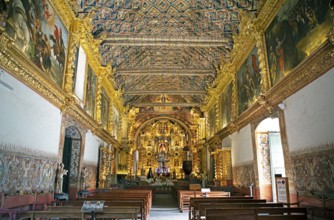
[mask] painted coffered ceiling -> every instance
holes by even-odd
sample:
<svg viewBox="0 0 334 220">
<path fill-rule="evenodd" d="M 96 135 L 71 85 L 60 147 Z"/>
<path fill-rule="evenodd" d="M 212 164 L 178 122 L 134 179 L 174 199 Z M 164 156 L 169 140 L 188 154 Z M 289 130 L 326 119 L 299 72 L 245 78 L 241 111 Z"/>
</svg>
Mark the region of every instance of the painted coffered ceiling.
<svg viewBox="0 0 334 220">
<path fill-rule="evenodd" d="M 132 107 L 166 106 L 179 107 L 193 107 L 205 104 L 205 99 L 207 92 L 207 88 L 212 86 L 217 74 L 216 67 L 229 58 L 233 45 L 233 35 L 238 34 L 238 27 L 240 23 L 240 11 L 256 11 L 255 0 L 155 0 L 136 0 L 82 1 L 78 0 L 74 10 L 77 16 L 83 18 L 89 16 L 92 21 L 92 34 L 95 39 L 101 40 L 100 51 L 102 58 L 102 65 L 109 66 L 114 70 L 110 79 L 116 83 L 116 89 L 123 91 L 123 104 Z"/>
</svg>

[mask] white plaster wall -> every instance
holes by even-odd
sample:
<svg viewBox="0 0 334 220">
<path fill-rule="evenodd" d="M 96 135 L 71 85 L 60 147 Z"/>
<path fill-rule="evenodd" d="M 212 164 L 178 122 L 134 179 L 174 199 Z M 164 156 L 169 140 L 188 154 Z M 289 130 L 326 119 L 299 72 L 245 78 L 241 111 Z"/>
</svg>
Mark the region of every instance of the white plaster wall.
<svg viewBox="0 0 334 220">
<path fill-rule="evenodd" d="M 3 143 L 35 150 L 53 154 L 58 154 L 59 140 L 60 136 L 61 116 L 60 110 L 46 100 L 10 75 L 0 69 L 0 143 Z"/>
<path fill-rule="evenodd" d="M 86 133 L 85 145 L 84 156 L 84 160 L 85 162 L 89 162 L 96 163 L 97 165 L 99 151 L 99 147 L 101 144 L 102 143 L 101 139 L 96 136 L 89 131 L 89 132 Z"/>
<path fill-rule="evenodd" d="M 232 157 L 232 166 L 235 166 L 243 164 L 248 162 L 253 161 L 253 149 L 252 144 L 251 127 L 249 123 L 248 125 L 243 128 L 238 132 L 234 132 L 231 136 L 232 150 L 231 149 Z"/>
<path fill-rule="evenodd" d="M 284 110 L 286 125 L 288 143 L 290 151 L 296 151 L 325 144 L 334 142 L 334 69 L 331 69 L 330 71 L 304 88 L 291 96 L 284 101 L 286 107 Z"/>
</svg>

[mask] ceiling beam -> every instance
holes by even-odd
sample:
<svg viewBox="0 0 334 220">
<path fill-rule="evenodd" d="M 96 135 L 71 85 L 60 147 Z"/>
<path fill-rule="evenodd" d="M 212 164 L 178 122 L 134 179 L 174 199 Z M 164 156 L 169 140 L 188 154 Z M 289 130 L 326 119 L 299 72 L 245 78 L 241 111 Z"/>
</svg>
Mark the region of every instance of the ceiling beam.
<svg viewBox="0 0 334 220">
<path fill-rule="evenodd" d="M 123 69 L 125 70 L 118 70 L 114 73 L 117 75 L 139 75 L 137 76 L 144 75 L 170 75 L 189 76 L 198 76 L 213 75 L 215 74 L 214 70 L 204 69 L 147 69 L 127 70 Z"/>
<path fill-rule="evenodd" d="M 200 104 L 198 103 L 135 103 L 131 104 L 130 102 L 129 106 L 132 107 L 156 107 L 154 106 L 161 107 L 167 106 L 170 107 L 200 107 Z"/>
<path fill-rule="evenodd" d="M 180 47 L 229 47 L 229 44 L 227 39 L 204 39 L 198 38 L 194 39 L 190 38 L 148 38 L 142 37 L 144 38 L 132 37 L 108 37 L 100 44 L 103 44 L 115 46 L 121 45 L 122 46 L 157 46 Z"/>
<path fill-rule="evenodd" d="M 166 90 L 126 90 L 122 93 L 125 95 L 164 95 L 162 94 L 169 95 L 205 95 L 208 93 L 204 90 Z"/>
</svg>

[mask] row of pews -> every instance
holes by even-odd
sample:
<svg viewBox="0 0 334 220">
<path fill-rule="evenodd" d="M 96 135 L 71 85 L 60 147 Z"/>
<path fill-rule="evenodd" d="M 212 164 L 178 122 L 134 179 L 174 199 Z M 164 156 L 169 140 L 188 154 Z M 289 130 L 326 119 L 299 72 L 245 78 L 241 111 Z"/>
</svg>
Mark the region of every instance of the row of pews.
<svg viewBox="0 0 334 220">
<path fill-rule="evenodd" d="M 254 199 L 251 197 L 218 197 L 214 198 L 206 197 L 199 198 L 190 198 L 189 211 L 189 220 L 258 220 L 307 220 L 307 208 L 293 208 L 287 207 L 282 203 L 268 203 L 264 200 L 260 199 Z"/>
<path fill-rule="evenodd" d="M 17 215 L 17 219 L 36 219 L 45 218 L 50 219 L 54 218 L 79 219 L 91 219 L 95 218 L 118 219 L 136 219 L 147 220 L 152 204 L 152 190 L 125 190 L 113 189 L 106 192 L 96 193 L 85 198 L 77 198 L 76 200 L 68 201 L 63 201 L 60 206 L 50 206 L 45 210 L 39 211 L 33 210 Z M 103 211 L 89 212 L 82 212 L 82 207 L 85 201 L 104 201 L 104 206 Z"/>
</svg>

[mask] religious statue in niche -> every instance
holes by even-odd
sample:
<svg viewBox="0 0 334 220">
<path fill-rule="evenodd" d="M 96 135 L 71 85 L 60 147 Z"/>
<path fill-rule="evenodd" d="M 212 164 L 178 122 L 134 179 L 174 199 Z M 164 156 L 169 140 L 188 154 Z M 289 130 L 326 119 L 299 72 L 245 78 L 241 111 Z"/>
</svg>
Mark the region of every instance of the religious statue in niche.
<svg viewBox="0 0 334 220">
<path fill-rule="evenodd" d="M 56 188 L 56 193 L 60 193 L 59 194 L 63 193 L 63 176 L 66 175 L 67 175 L 68 170 L 64 169 L 64 165 L 63 163 L 59 163 L 58 165 L 56 175 L 57 173 Z"/>
</svg>

